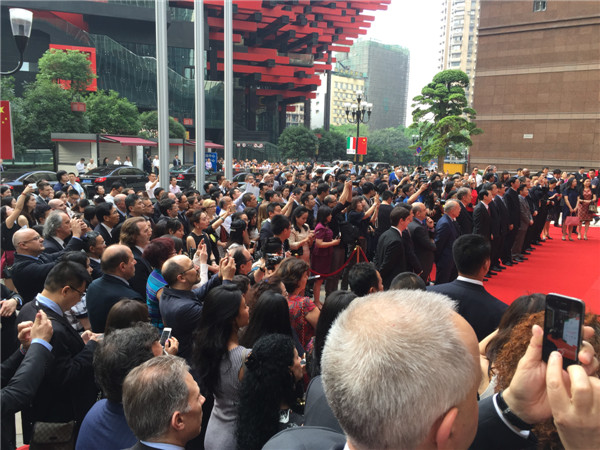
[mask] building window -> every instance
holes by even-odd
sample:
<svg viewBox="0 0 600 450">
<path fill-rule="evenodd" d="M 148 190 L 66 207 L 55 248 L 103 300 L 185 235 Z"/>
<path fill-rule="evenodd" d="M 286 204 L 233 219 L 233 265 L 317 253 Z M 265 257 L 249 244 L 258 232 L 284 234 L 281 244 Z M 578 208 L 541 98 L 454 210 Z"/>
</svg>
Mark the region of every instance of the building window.
<svg viewBox="0 0 600 450">
<path fill-rule="evenodd" d="M 548 3 L 544 0 L 534 0 L 533 5 L 533 12 L 538 12 L 547 10 L 546 9 L 546 3 Z"/>
</svg>

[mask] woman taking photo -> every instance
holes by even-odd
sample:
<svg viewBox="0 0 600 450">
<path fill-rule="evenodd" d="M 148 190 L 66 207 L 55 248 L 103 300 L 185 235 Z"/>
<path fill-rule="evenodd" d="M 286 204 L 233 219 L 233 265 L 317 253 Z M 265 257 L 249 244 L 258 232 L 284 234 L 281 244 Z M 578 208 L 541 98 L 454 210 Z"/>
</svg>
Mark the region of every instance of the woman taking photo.
<svg viewBox="0 0 600 450">
<path fill-rule="evenodd" d="M 578 234 L 578 239 L 581 239 L 581 233 L 582 225 L 586 224 L 583 239 L 586 240 L 589 238 L 587 237 L 590 223 L 597 211 L 591 211 L 589 207 L 595 206 L 597 209 L 597 197 L 595 193 L 593 193 L 591 186 L 591 180 L 588 178 L 583 181 L 583 184 L 578 199 L 578 205 L 577 212 L 580 223 L 577 230 Z"/>
<path fill-rule="evenodd" d="M 296 208 L 293 212 L 291 220 L 291 231 L 289 239 L 290 248 L 292 255 L 310 264 L 310 247 L 313 241 L 314 233 L 311 233 L 310 228 L 306 223 L 308 219 L 309 211 L 306 207 L 302 206 Z"/>
<path fill-rule="evenodd" d="M 320 311 L 309 297 L 304 295 L 308 274 L 309 267 L 307 263 L 297 258 L 290 257 L 285 259 L 280 265 L 276 273 L 281 279 L 289 295 L 288 304 L 291 323 L 299 338 L 302 347 L 306 349 L 308 343 L 312 337 L 318 320 Z"/>
<path fill-rule="evenodd" d="M 313 271 L 324 274 L 329 274 L 332 270 L 331 264 L 333 252 L 333 248 L 337 246 L 342 241 L 338 239 L 333 240 L 333 232 L 328 226 L 332 219 L 332 209 L 326 206 L 322 206 L 318 208 L 317 217 L 317 224 L 315 228 L 315 245 L 313 250 L 312 267 Z M 320 289 L 323 282 L 323 278 L 319 278 L 315 280 L 313 291 L 314 293 L 314 302 L 317 307 L 321 309 L 320 296 Z"/>
<path fill-rule="evenodd" d="M 579 200 L 579 193 L 577 189 L 577 180 L 573 177 L 567 181 L 567 186 L 563 194 L 564 204 L 562 214 L 562 240 L 565 241 L 568 234 L 569 240 L 573 241 L 571 234 L 571 227 L 567 227 L 566 222 L 568 217 L 573 215 L 577 212 L 577 208 Z"/>
<path fill-rule="evenodd" d="M 146 302 L 151 324 L 161 331 L 164 327 L 160 313 L 159 302 L 164 288 L 167 284 L 161 273 L 162 267 L 166 260 L 176 255 L 175 246 L 173 240 L 167 237 L 161 237 L 151 241 L 144 250 L 142 257 L 146 259 L 153 269 L 148 278 L 146 288 Z"/>
<path fill-rule="evenodd" d="M 202 241 L 205 243 L 209 255 L 208 268 L 210 272 L 214 273 L 218 272 L 218 264 L 219 260 L 218 255 L 218 248 L 213 248 L 211 239 L 206 232 L 211 226 L 206 212 L 199 210 L 189 210 L 186 214 L 190 223 L 192 230 L 185 240 L 189 254 L 193 256 Z M 212 226 L 218 226 L 222 221 L 220 220 L 215 222 Z"/>
<path fill-rule="evenodd" d="M 194 348 L 192 362 L 198 373 L 201 393 L 214 396 L 214 406 L 208 422 L 204 444 L 205 450 L 236 450 L 236 423 L 240 381 L 243 376 L 243 364 L 250 350 L 238 344 L 238 331 L 248 325 L 249 317 L 248 310 L 241 292 L 233 285 L 221 285 L 210 290 L 204 302 L 202 314 L 194 340 Z"/>
<path fill-rule="evenodd" d="M 246 369 L 240 390 L 240 401 L 238 411 L 237 448 L 247 450 L 260 450 L 271 437 L 284 429 L 302 425 L 303 419 L 296 395 L 296 384 L 303 378 L 303 368 L 300 357 L 289 336 L 278 334 L 268 334 L 258 340 L 246 362 Z"/>
</svg>

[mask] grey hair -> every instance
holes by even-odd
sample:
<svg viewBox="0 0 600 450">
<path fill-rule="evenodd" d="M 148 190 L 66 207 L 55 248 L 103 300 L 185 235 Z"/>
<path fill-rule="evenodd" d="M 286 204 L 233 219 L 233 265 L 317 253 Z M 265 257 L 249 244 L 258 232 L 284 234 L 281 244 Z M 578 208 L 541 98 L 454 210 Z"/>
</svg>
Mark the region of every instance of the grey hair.
<svg viewBox="0 0 600 450">
<path fill-rule="evenodd" d="M 444 212 L 447 213 L 456 208 L 459 208 L 460 206 L 458 202 L 454 200 L 450 200 L 452 201 L 447 201 L 444 206 Z"/>
<path fill-rule="evenodd" d="M 353 301 L 347 309 L 339 315 L 328 334 L 322 357 L 322 379 L 327 400 L 348 438 L 357 449 L 414 449 L 424 441 L 436 420 L 452 407 L 464 401 L 477 380 L 478 372 L 474 359 L 462 340 L 454 322 L 456 303 L 441 294 L 421 291 L 398 290 L 376 293 Z"/>
<path fill-rule="evenodd" d="M 188 404 L 189 390 L 185 381 L 186 375 L 189 371 L 189 367 L 183 358 L 172 356 L 159 356 L 149 360 L 132 370 L 125 379 L 123 385 L 123 407 L 126 420 L 130 428 L 139 440 L 149 440 L 161 437 L 168 433 L 172 416 L 176 412 L 186 413 L 190 409 Z"/>
<path fill-rule="evenodd" d="M 63 217 L 66 213 L 59 211 L 54 211 L 48 216 L 44 224 L 43 233 L 44 238 L 54 237 L 58 229 L 62 224 Z"/>
<path fill-rule="evenodd" d="M 470 196 L 471 194 L 471 189 L 470 189 L 466 187 L 463 187 L 459 188 L 456 195 L 458 200 L 460 200 L 464 197 L 468 195 Z"/>
</svg>

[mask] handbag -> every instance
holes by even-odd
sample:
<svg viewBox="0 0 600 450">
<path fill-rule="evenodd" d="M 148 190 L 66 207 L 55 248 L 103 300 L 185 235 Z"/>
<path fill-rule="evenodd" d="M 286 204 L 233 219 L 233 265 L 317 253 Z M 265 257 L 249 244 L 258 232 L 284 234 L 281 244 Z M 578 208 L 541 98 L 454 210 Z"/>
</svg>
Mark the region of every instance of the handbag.
<svg viewBox="0 0 600 450">
<path fill-rule="evenodd" d="M 589 212 L 596 213 L 594 214 L 598 213 L 598 206 L 599 205 L 590 203 L 589 206 Z"/>
<path fill-rule="evenodd" d="M 29 450 L 73 450 L 75 447 L 75 420 L 65 423 L 35 422 L 33 426 L 33 430 Z"/>
<path fill-rule="evenodd" d="M 578 226 L 579 224 L 579 219 L 577 216 L 571 215 L 569 216 L 567 216 L 565 220 L 565 225 L 568 227 L 574 226 Z"/>
</svg>

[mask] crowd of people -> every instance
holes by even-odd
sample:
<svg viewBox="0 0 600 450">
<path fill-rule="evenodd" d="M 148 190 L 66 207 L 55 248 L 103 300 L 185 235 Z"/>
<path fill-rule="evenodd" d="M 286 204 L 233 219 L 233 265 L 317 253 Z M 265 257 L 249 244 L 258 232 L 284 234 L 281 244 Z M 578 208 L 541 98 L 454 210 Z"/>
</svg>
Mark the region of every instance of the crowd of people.
<svg viewBox="0 0 600 450">
<path fill-rule="evenodd" d="M 588 239 L 589 226 L 598 220 L 599 179 L 596 170 L 498 172 L 494 166 L 464 174 L 450 174 L 419 167 L 409 170 L 399 166 L 373 170 L 348 164 L 323 173 L 316 164 L 233 161 L 234 167 L 250 171 L 243 182 L 234 183 L 219 172 L 200 189 L 181 189 L 173 177 L 161 188 L 158 171 L 150 166 L 147 187 L 137 191 L 118 182 L 87 197 L 73 173 L 59 172 L 56 185 L 42 180 L 14 199 L 8 187 L 2 187 L 2 449 L 16 448 L 14 413 L 22 411 L 24 442 L 45 446 L 48 436 L 62 436 L 73 449 L 164 448 L 163 443 L 193 449 L 328 448 L 466 448 L 526 448 L 535 447 L 596 448 L 600 446 L 600 384 L 598 379 L 599 321 L 589 313 L 579 365 L 564 373 L 558 353 L 543 364 L 540 347 L 545 295 L 536 294 L 516 299 L 510 307 L 487 292 L 483 283 L 512 265 L 526 264 L 529 255 L 551 237 L 551 227 L 561 228 L 563 240 Z"/>
</svg>

